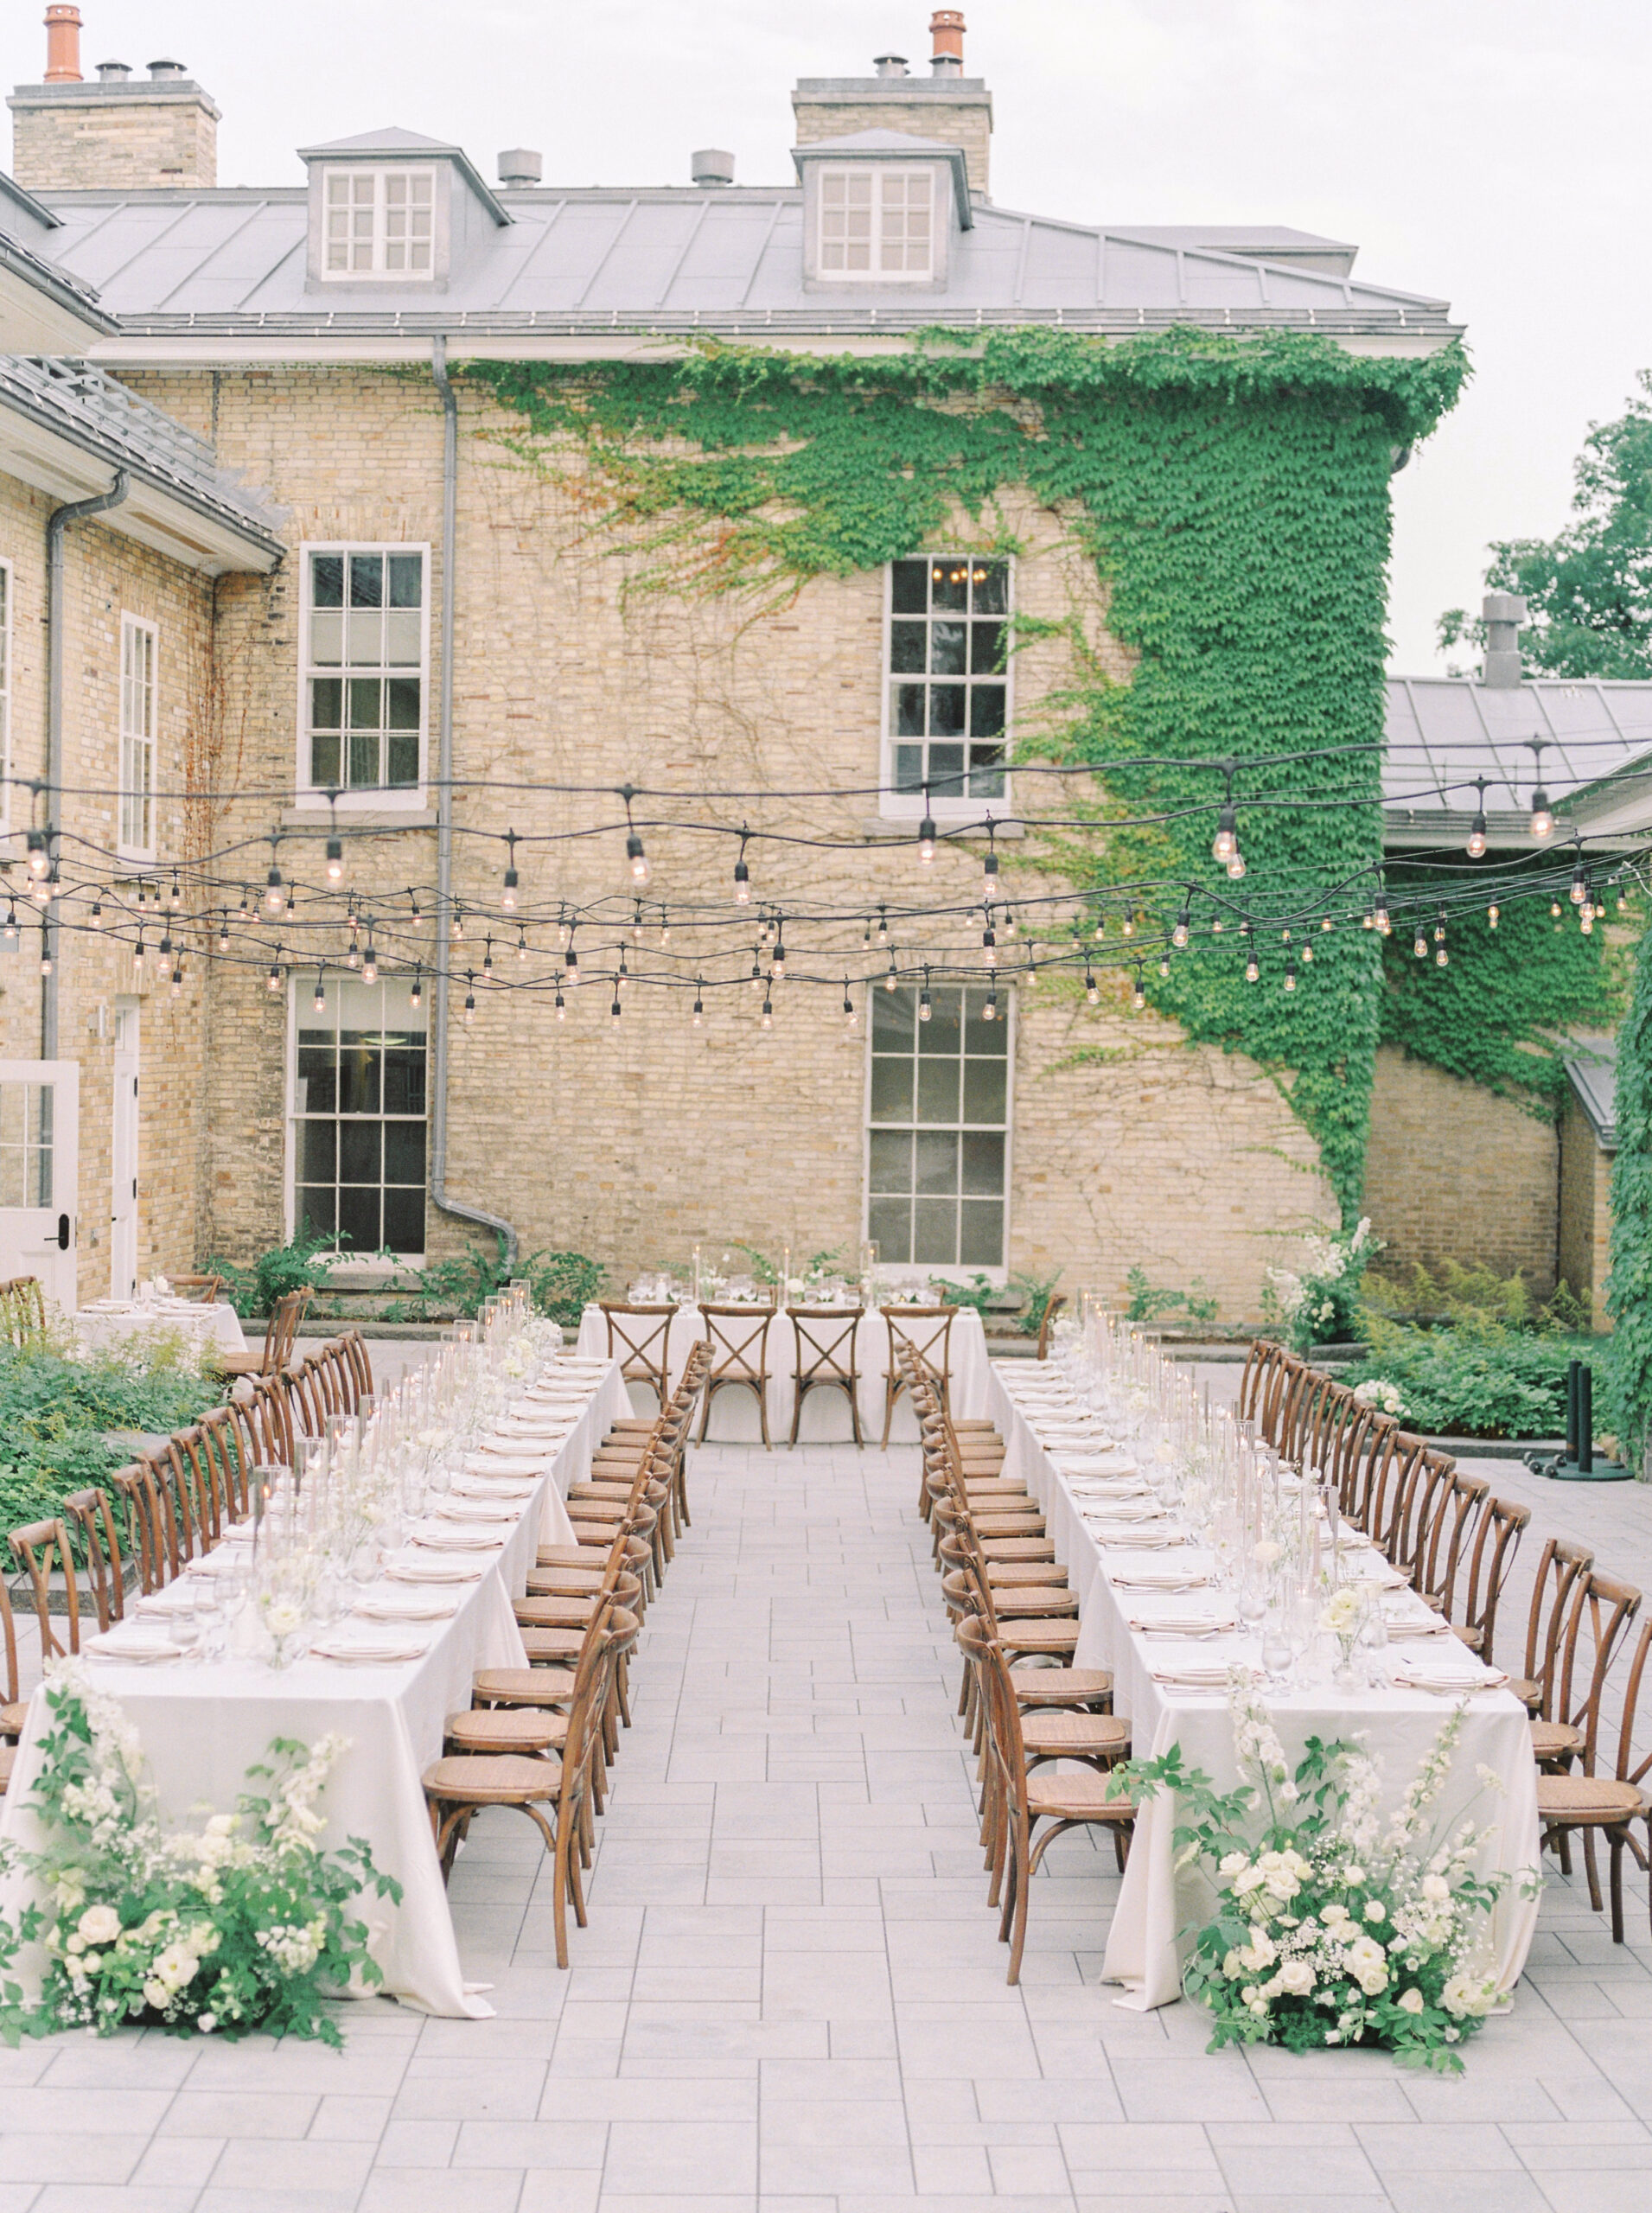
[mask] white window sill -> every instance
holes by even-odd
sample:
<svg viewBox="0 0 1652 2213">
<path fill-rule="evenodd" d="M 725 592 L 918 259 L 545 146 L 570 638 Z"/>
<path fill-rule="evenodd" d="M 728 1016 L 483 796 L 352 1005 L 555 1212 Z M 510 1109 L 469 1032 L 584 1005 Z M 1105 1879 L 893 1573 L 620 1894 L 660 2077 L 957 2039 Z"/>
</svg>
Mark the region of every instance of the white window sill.
<svg viewBox="0 0 1652 2213">
<path fill-rule="evenodd" d="M 353 804 L 347 795 L 341 795 L 338 803 L 338 820 L 360 828 L 434 829 L 438 812 L 429 805 L 422 794 L 411 794 L 405 806 L 386 802 L 375 794 L 373 805 L 363 800 Z M 282 829 L 324 827 L 330 822 L 332 811 L 325 797 L 318 794 L 312 797 L 300 794 L 296 804 L 282 812 Z"/>
</svg>

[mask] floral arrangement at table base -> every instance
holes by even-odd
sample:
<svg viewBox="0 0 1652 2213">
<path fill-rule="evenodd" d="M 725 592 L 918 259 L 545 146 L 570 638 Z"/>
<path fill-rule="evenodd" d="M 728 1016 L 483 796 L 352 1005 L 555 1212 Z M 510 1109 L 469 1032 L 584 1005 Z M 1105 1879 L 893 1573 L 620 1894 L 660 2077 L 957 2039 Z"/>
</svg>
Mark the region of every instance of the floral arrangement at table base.
<svg viewBox="0 0 1652 2213">
<path fill-rule="evenodd" d="M 105 2036 L 129 2024 L 236 2038 L 255 2031 L 342 2044 L 324 2002 L 352 1985 L 377 1986 L 383 1977 L 368 1948 L 373 1931 L 352 1911 L 364 1892 L 400 1903 L 400 1885 L 375 1868 L 368 1846 L 358 1838 L 328 1853 L 316 1843 L 327 1823 L 317 1802 L 347 1739 L 328 1735 L 313 1747 L 277 1738 L 269 1763 L 248 1770 L 263 1791 L 243 1794 L 233 1814 L 213 1814 L 199 1829 L 169 1831 L 144 1771 L 140 1742 L 117 1702 L 99 1693 L 78 1662 L 56 1671 L 46 1694 L 53 1719 L 30 1802 L 48 1836 L 38 1853 L 10 1847 L 6 1865 L 30 1873 L 43 1900 L 0 1928 L 0 2036 L 9 2044 L 78 2025 Z M 43 1945 L 46 1962 L 39 2001 L 31 2006 L 10 1972 L 24 1944 Z"/>
<path fill-rule="evenodd" d="M 1400 1804 L 1385 1823 L 1380 1816 L 1381 1766 L 1355 1742 L 1310 1739 L 1293 1771 L 1267 1714 L 1247 1689 L 1234 1688 L 1234 1744 L 1244 1781 L 1233 1793 L 1217 1794 L 1202 1771 L 1183 1767 L 1178 1745 L 1160 1758 L 1119 1766 L 1115 1788 L 1135 1796 L 1161 1789 L 1174 1792 L 1180 1817 L 1174 1830 L 1177 1869 L 1200 1863 L 1216 1892 L 1216 1912 L 1196 1933 L 1183 1987 L 1213 2016 L 1212 2050 L 1230 2044 L 1277 2044 L 1297 2052 L 1353 2044 L 1387 2048 L 1400 2063 L 1459 2073 L 1461 2047 L 1500 2003 L 1498 1976 L 1489 1952 L 1489 1912 L 1515 1877 L 1472 1872 L 1487 1831 L 1463 1817 L 1442 1834 L 1432 1822 L 1462 1727 L 1460 1706 L 1445 1721 Z M 1483 1766 L 1477 1771 L 1482 1789 L 1501 1790 L 1500 1778 Z M 1532 1891 L 1540 1879 L 1534 1870 L 1521 1880 Z"/>
</svg>

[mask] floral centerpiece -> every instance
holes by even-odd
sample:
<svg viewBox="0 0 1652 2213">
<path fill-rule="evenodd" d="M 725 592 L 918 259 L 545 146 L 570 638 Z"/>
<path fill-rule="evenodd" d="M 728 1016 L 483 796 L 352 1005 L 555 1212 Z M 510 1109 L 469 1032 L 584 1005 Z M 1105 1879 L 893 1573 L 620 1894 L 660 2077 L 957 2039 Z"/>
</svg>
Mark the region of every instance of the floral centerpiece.
<svg viewBox="0 0 1652 2213">
<path fill-rule="evenodd" d="M 1343 1341 L 1355 1331 L 1361 1282 L 1367 1266 L 1381 1247 L 1381 1240 L 1372 1236 L 1369 1217 L 1361 1219 L 1352 1233 L 1307 1238 L 1302 1266 L 1296 1271 L 1270 1266 L 1265 1302 L 1285 1325 L 1292 1349 L 1305 1355 L 1315 1344 Z"/>
<path fill-rule="evenodd" d="M 1486 1832 L 1464 1816 L 1443 1831 L 1432 1824 L 1462 1725 L 1461 1707 L 1448 1717 L 1397 1808 L 1385 1823 L 1380 1815 L 1381 1767 L 1356 1743 L 1311 1738 L 1293 1770 L 1266 1713 L 1247 1688 L 1234 1687 L 1234 1744 L 1244 1780 L 1234 1792 L 1218 1795 L 1203 1772 L 1183 1767 L 1179 1745 L 1160 1758 L 1119 1767 L 1115 1789 L 1132 1795 L 1171 1790 L 1181 1814 L 1174 1831 L 1179 1866 L 1200 1864 L 1215 1891 L 1215 1913 L 1197 1929 L 1183 1976 L 1185 1991 L 1211 2012 L 1213 2050 L 1228 2044 L 1277 2044 L 1297 2052 L 1345 2045 L 1381 2045 L 1404 2064 L 1460 2072 L 1460 2047 L 1499 2003 L 1498 1977 L 1489 1950 L 1489 1913 L 1513 1877 L 1473 1872 Z M 1477 1770 L 1482 1789 L 1501 1790 L 1500 1778 L 1484 1766 Z"/>
<path fill-rule="evenodd" d="M 0 1922 L 0 1967 L 10 1968 L 26 1942 L 43 1946 L 45 1966 L 38 2005 L 29 2006 L 16 1980 L 0 1985 L 0 2033 L 10 2043 L 77 2025 L 103 2035 L 131 2024 L 158 2025 L 173 2033 L 242 2036 L 257 2030 L 341 2044 L 340 2030 L 322 2008 L 326 1997 L 383 1980 L 369 1948 L 373 1930 L 352 1911 L 364 1891 L 400 1903 L 400 1886 L 375 1868 L 368 1845 L 355 1838 L 329 1854 L 317 1844 L 327 1821 L 317 1803 L 346 1739 L 329 1735 L 313 1747 L 277 1739 L 271 1763 L 248 1771 L 264 1789 L 242 1795 L 233 1814 L 213 1814 L 199 1829 L 168 1830 L 144 1773 L 140 1741 L 116 1702 L 96 1691 L 79 1661 L 57 1669 L 46 1694 L 53 1719 L 30 1802 L 48 1834 L 41 1850 L 10 1849 L 7 1864 L 29 1874 L 43 1903 L 25 1908 L 16 1926 Z"/>
</svg>

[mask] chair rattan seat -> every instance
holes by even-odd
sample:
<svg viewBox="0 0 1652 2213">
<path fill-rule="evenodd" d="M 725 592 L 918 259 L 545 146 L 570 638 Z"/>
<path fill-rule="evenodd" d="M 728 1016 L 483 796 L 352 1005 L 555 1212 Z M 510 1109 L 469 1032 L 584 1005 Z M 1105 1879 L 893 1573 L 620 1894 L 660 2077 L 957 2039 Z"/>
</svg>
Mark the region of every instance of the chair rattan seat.
<svg viewBox="0 0 1652 2213">
<path fill-rule="evenodd" d="M 452 1803 L 510 1804 L 555 1798 L 560 1786 L 560 1763 L 554 1760 L 512 1754 L 450 1756 L 438 1760 L 424 1774 L 423 1783 L 426 1795 Z"/>
<path fill-rule="evenodd" d="M 1636 1819 L 1649 1813 L 1648 1802 L 1640 1789 L 1631 1783 L 1599 1776 L 1539 1775 L 1538 1783 L 1538 1807 L 1540 1820 L 1560 1816 L 1572 1822 L 1611 1822 Z"/>
<path fill-rule="evenodd" d="M 577 1661 L 584 1640 L 584 1629 L 528 1626 L 521 1626 L 520 1632 L 525 1650 L 530 1662 L 571 1663 Z"/>
<path fill-rule="evenodd" d="M 1123 1757 L 1129 1751 L 1131 1738 L 1130 1724 L 1116 1717 L 1061 1712 L 1046 1712 L 1022 1715 L 1021 1726 L 1024 1745 L 1029 1756 L 1101 1754 Z"/>
<path fill-rule="evenodd" d="M 532 1756 L 554 1750 L 566 1737 L 566 1722 L 562 1716 L 526 1708 L 475 1708 L 450 1717 L 445 1730 L 446 1743 L 452 1752 L 460 1754 L 506 1753 Z"/>
<path fill-rule="evenodd" d="M 1123 1792 L 1109 1797 L 1109 1777 L 1097 1774 L 1046 1774 L 1036 1771 L 1027 1777 L 1028 1809 L 1036 1815 L 1056 1819 L 1114 1819 L 1126 1822 L 1133 1819 L 1136 1808 Z"/>
<path fill-rule="evenodd" d="M 20 1735 L 26 1720 L 28 1710 L 27 1701 L 0 1705 L 0 1737 L 14 1740 Z"/>
<path fill-rule="evenodd" d="M 1567 1723 L 1533 1720 L 1529 1724 L 1534 1756 L 1539 1762 L 1579 1756 L 1585 1751 L 1586 1740 L 1583 1731 Z"/>
<path fill-rule="evenodd" d="M 473 1695 L 477 1698 L 530 1706 L 555 1706 L 564 1702 L 573 1694 L 574 1671 L 558 1668 L 531 1668 L 478 1670 L 473 1680 Z"/>
<path fill-rule="evenodd" d="M 1018 1706 L 1037 1709 L 1087 1705 L 1111 1700 L 1114 1681 L 1110 1671 L 1056 1667 L 1011 1668 L 1008 1674 Z"/>
</svg>

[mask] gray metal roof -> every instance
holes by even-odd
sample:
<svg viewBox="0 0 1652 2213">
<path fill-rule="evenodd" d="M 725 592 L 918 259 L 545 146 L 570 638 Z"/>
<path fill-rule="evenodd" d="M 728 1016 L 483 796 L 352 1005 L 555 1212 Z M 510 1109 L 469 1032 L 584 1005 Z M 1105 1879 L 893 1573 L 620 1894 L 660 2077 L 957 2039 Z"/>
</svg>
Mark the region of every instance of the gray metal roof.
<svg viewBox="0 0 1652 2213">
<path fill-rule="evenodd" d="M 94 290 L 56 265 L 40 251 L 60 225 L 50 210 L 0 171 L 0 265 L 32 293 L 41 295 L 89 337 L 115 331 L 116 322 L 98 306 Z M 71 332 L 62 330 L 59 342 L 73 343 Z"/>
<path fill-rule="evenodd" d="M 1607 1153 L 1617 1150 L 1615 1098 L 1617 1047 L 1615 1037 L 1602 1034 L 1579 1035 L 1572 1041 L 1578 1052 L 1562 1062 L 1572 1088 L 1591 1124 L 1598 1145 Z"/>
<path fill-rule="evenodd" d="M 1535 776 L 1530 740 L 1542 738 L 1541 781 L 1560 815 L 1579 812 L 1579 826 L 1587 831 L 1585 795 L 1604 780 L 1618 779 L 1652 753 L 1652 682 L 1532 679 L 1513 687 L 1489 686 L 1462 679 L 1395 677 L 1388 679 L 1383 788 L 1390 842 L 1450 840 L 1470 822 L 1477 806 L 1474 778 L 1487 778 L 1485 806 L 1490 832 L 1515 832 L 1527 822 Z"/>
<path fill-rule="evenodd" d="M 446 290 L 389 284 L 341 305 L 305 289 L 306 195 L 302 188 L 52 193 L 44 196 L 62 226 L 50 239 L 51 258 L 80 282 L 93 284 L 128 334 L 231 331 L 589 331 L 600 327 L 732 330 L 745 334 L 901 332 L 941 323 L 982 327 L 1038 322 L 1115 333 L 1190 322 L 1218 327 L 1318 328 L 1333 336 L 1375 335 L 1416 351 L 1441 341 L 1453 331 L 1445 301 L 1201 245 L 1172 243 L 1127 230 L 1088 227 L 976 201 L 973 227 L 954 239 L 947 292 L 896 296 L 873 286 L 804 291 L 801 188 L 506 188 L 497 195 L 513 219 L 453 268 Z"/>
<path fill-rule="evenodd" d="M 219 469 L 212 446 L 97 367 L 79 361 L 0 354 L 0 407 L 25 417 L 91 455 L 159 488 L 277 559 L 286 550 L 269 502 Z"/>
</svg>

